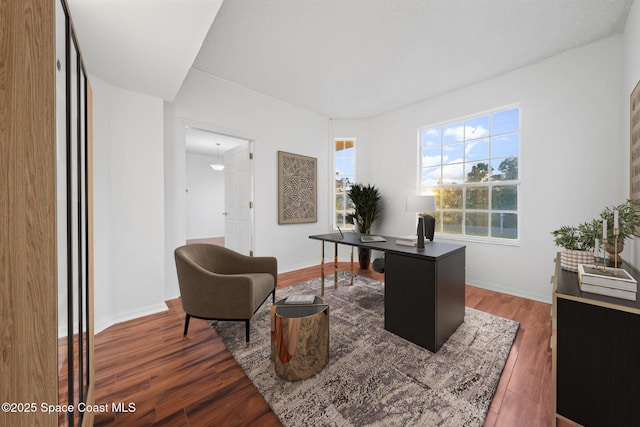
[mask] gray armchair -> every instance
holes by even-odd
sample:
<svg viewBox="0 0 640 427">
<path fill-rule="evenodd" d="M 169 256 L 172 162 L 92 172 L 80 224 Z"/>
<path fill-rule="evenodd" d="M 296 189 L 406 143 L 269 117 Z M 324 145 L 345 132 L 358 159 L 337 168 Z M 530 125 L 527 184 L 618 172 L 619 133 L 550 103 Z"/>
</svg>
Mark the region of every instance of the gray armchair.
<svg viewBox="0 0 640 427">
<path fill-rule="evenodd" d="M 190 244 L 176 249 L 174 253 L 183 308 L 186 314 L 184 333 L 186 338 L 190 317 L 211 320 L 244 320 L 246 327 L 246 343 L 250 341 L 250 319 L 271 293 L 273 302 L 275 302 L 275 289 L 277 285 L 277 260 L 273 257 L 249 257 L 220 246 L 205 244 Z"/>
</svg>

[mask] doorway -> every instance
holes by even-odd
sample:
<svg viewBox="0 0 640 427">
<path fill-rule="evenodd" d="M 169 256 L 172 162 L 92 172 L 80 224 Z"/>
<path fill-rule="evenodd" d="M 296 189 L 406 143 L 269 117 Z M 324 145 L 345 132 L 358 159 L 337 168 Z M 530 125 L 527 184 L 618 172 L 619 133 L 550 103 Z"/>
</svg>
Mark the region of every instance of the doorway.
<svg viewBox="0 0 640 427">
<path fill-rule="evenodd" d="M 253 251 L 253 217 L 252 213 L 253 187 L 252 141 L 199 128 L 187 126 L 185 130 L 186 188 L 187 244 L 196 243 L 208 243 L 220 245 L 246 255 L 251 255 Z"/>
</svg>

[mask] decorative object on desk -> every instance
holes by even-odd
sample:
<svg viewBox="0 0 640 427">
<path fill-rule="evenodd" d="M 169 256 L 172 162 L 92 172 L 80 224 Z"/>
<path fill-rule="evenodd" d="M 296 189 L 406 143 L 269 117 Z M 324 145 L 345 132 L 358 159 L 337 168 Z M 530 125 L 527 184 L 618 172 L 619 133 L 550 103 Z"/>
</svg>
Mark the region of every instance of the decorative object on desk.
<svg viewBox="0 0 640 427">
<path fill-rule="evenodd" d="M 578 265 L 578 277 L 580 290 L 584 292 L 594 293 L 604 295 L 635 301 L 637 290 L 637 282 L 625 269 L 619 268 L 602 268 L 596 265 L 584 264 Z"/>
<path fill-rule="evenodd" d="M 413 247 L 417 246 L 417 243 L 418 239 L 417 235 L 410 235 L 406 236 L 400 237 L 396 239 L 396 244 L 406 246 L 413 246 Z"/>
<path fill-rule="evenodd" d="M 578 271 L 578 264 L 587 264 L 592 262 L 593 256 L 593 250 L 596 239 L 600 237 L 600 223 L 596 220 L 584 223 L 577 226 L 563 226 L 551 233 L 553 235 L 555 245 L 562 248 L 561 257 L 561 267 L 566 270 L 576 272 Z"/>
<path fill-rule="evenodd" d="M 278 224 L 293 224 L 317 222 L 317 159 L 301 155 L 278 151 Z"/>
<path fill-rule="evenodd" d="M 380 215 L 382 210 L 381 197 L 379 190 L 373 185 L 366 185 L 355 182 L 347 192 L 348 197 L 350 198 L 354 206 L 354 211 L 346 215 L 345 220 L 348 223 L 353 223 L 359 232 L 363 234 L 370 234 L 371 228 L 374 222 Z M 366 248 L 358 248 L 360 268 L 364 269 L 368 269 L 370 262 L 370 249 Z"/>
<path fill-rule="evenodd" d="M 640 201 L 628 199 L 625 203 L 620 204 L 616 206 L 607 207 L 601 212 L 600 216 L 603 226 L 603 239 L 606 237 L 607 242 L 603 246 L 609 256 L 610 266 L 616 262 L 621 262 L 619 255 L 624 249 L 624 242 L 626 238 L 631 236 L 640 224 L 640 216 L 638 216 L 638 209 L 640 209 Z M 617 229 L 619 235 L 615 235 Z M 616 219 L 618 220 L 616 225 Z"/>
<path fill-rule="evenodd" d="M 331 349 L 327 366 L 318 374 L 304 381 L 290 382 L 280 379 L 274 371 L 270 357 L 270 306 L 263 307 L 252 323 L 252 345 L 248 349 L 238 334 L 242 327 L 231 322 L 219 322 L 214 328 L 284 426 L 322 426 L 336 425 L 351 426 L 374 425 L 397 426 L 421 426 L 448 425 L 481 427 L 484 422 L 518 328 L 517 322 L 467 308 L 464 322 L 436 354 L 430 352 L 384 330 L 384 283 L 359 276 L 354 286 L 348 286 L 349 274 L 339 274 L 340 287 L 325 295 L 324 303 L 331 305 Z M 319 289 L 319 279 L 278 290 L 282 296 L 313 292 Z"/>
<path fill-rule="evenodd" d="M 425 246 L 425 237 L 432 241 L 433 240 L 435 225 L 435 219 L 433 216 L 423 214 L 426 212 L 435 212 L 436 208 L 435 195 L 409 195 L 406 200 L 406 211 L 418 213 L 417 240 L 417 250 L 424 250 Z"/>
</svg>

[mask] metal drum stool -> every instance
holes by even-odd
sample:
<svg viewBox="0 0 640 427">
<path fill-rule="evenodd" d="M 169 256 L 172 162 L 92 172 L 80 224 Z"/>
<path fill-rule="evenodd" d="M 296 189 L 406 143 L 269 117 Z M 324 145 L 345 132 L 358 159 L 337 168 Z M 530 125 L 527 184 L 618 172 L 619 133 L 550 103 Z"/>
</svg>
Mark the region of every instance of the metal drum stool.
<svg viewBox="0 0 640 427">
<path fill-rule="evenodd" d="M 306 379 L 320 372 L 328 364 L 329 346 L 329 306 L 316 296 L 311 304 L 287 304 L 284 299 L 276 302 L 272 308 L 271 317 L 271 356 L 277 376 L 290 381 Z"/>
</svg>

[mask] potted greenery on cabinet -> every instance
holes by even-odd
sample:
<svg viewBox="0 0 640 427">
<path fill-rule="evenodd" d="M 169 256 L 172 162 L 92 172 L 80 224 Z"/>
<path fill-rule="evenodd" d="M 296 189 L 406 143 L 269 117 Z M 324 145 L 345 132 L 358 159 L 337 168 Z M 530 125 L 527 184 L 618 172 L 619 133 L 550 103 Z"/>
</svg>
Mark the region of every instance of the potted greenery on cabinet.
<svg viewBox="0 0 640 427">
<path fill-rule="evenodd" d="M 608 207 L 603 210 L 600 215 L 601 221 L 607 221 L 607 244 L 604 245 L 604 249 L 608 253 L 610 261 L 614 261 L 616 252 L 614 230 L 614 212 L 618 210 L 618 239 L 617 246 L 618 261 L 621 261 L 620 254 L 624 248 L 624 242 L 626 238 L 631 236 L 640 224 L 640 218 L 638 215 L 638 210 L 640 207 L 640 201 L 627 200 L 625 203 L 615 206 Z"/>
<path fill-rule="evenodd" d="M 347 192 L 354 206 L 354 212 L 346 215 L 346 223 L 353 223 L 360 233 L 365 234 L 369 234 L 374 221 L 379 217 L 382 209 L 381 196 L 378 189 L 373 185 L 367 185 L 356 183 Z M 370 260 L 370 250 L 365 248 L 359 248 L 359 260 L 361 269 L 368 269 Z"/>
<path fill-rule="evenodd" d="M 563 226 L 559 229 L 552 232 L 555 244 L 562 248 L 561 257 L 561 267 L 566 270 L 577 272 L 579 263 L 585 264 L 593 262 L 593 250 L 598 234 L 599 226 L 597 220 L 592 221 L 584 223 L 577 226 Z"/>
<path fill-rule="evenodd" d="M 611 262 L 615 257 L 614 215 L 618 217 L 618 241 L 617 254 L 623 251 L 625 239 L 633 234 L 635 229 L 640 226 L 640 218 L 637 213 L 640 206 L 638 201 L 628 200 L 624 203 L 606 208 L 600 213 L 600 218 L 576 226 L 564 226 L 552 232 L 555 244 L 563 249 L 561 253 L 561 267 L 567 270 L 576 271 L 579 263 L 590 264 L 594 262 L 594 256 L 593 249 L 597 240 L 603 243 L 603 247 L 608 254 Z M 607 244 L 603 242 L 603 222 L 607 223 Z"/>
</svg>

